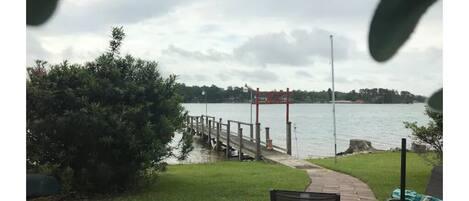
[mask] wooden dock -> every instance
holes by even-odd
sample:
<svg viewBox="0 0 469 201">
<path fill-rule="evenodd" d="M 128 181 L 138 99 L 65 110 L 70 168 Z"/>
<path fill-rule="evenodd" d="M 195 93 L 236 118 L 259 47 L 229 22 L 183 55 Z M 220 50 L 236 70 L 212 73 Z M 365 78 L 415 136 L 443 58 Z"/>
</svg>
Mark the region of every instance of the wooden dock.
<svg viewBox="0 0 469 201">
<path fill-rule="evenodd" d="M 291 147 L 285 142 L 287 149 L 273 144 L 269 134 L 270 131 L 268 127 L 265 128 L 264 136 L 261 136 L 260 128 L 260 123 L 254 124 L 232 120 L 228 120 L 224 123 L 221 118 L 217 119 L 216 117 L 200 115 L 202 116 L 188 116 L 185 124 L 189 132 L 195 135 L 199 135 L 209 145 L 220 151 L 224 151 L 226 157 L 233 157 L 231 154 L 233 150 L 237 151 L 239 160 L 243 160 L 247 156 L 251 157 L 257 160 L 263 160 L 283 164 L 295 168 L 305 169 L 311 167 L 311 164 L 301 160 L 298 160 L 291 156 Z M 288 122 L 286 131 L 287 139 L 289 134 L 291 135 L 291 122 Z"/>
<path fill-rule="evenodd" d="M 189 132 L 195 135 L 199 135 L 207 143 L 214 148 L 220 151 L 225 151 L 226 157 L 233 157 L 229 154 L 234 150 L 237 150 L 239 160 L 245 159 L 244 155 L 248 155 L 258 160 L 262 160 L 282 164 L 289 167 L 299 169 L 304 169 L 308 174 L 312 182 L 309 186 L 306 191 L 313 192 L 339 193 L 344 200 L 377 200 L 369 187 L 361 181 L 351 176 L 329 170 L 310 163 L 304 160 L 298 159 L 291 156 L 291 140 L 291 122 L 287 122 L 286 137 L 286 148 L 273 145 L 269 135 L 269 127 L 265 128 L 264 136 L 261 136 L 260 129 L 260 124 L 252 124 L 238 121 L 230 120 L 223 123 L 221 118 L 217 120 L 215 117 L 203 116 L 188 116 L 185 124 Z"/>
</svg>

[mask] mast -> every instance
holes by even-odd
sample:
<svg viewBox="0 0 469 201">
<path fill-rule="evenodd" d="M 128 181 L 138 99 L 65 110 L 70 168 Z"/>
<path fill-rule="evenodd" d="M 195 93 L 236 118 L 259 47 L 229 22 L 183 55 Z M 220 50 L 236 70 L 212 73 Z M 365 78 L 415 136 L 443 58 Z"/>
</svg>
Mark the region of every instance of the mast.
<svg viewBox="0 0 469 201">
<path fill-rule="evenodd" d="M 337 160 L 336 161 L 337 154 L 337 144 L 336 129 L 336 125 L 335 106 L 335 96 L 334 77 L 334 66 L 333 47 L 333 35 L 330 35 L 331 53 L 331 62 L 332 80 L 332 103 L 333 121 L 333 127 L 334 145 L 334 161 L 336 164 Z"/>
</svg>

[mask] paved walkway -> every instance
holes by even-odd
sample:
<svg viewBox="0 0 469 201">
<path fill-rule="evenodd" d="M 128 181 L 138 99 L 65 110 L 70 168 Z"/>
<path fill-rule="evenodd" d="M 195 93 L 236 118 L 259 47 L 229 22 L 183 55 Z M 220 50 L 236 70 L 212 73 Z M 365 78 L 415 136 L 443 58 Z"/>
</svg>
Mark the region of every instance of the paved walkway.
<svg viewBox="0 0 469 201">
<path fill-rule="evenodd" d="M 327 169 L 319 167 L 312 169 L 307 169 L 307 173 L 311 179 L 311 183 L 306 191 L 315 192 L 335 193 L 339 193 L 341 197 L 341 201 L 377 201 L 373 193 L 367 184 L 354 177 Z"/>
<path fill-rule="evenodd" d="M 274 162 L 280 163 L 287 166 L 299 169 L 303 169 L 306 170 L 311 180 L 311 184 L 309 186 L 306 191 L 312 192 L 339 193 L 341 197 L 341 201 L 377 201 L 377 200 L 370 188 L 365 183 L 354 177 L 344 174 L 327 169 L 321 167 L 303 160 L 299 160 L 289 156 L 287 157 L 279 158 L 275 158 Z"/>
</svg>

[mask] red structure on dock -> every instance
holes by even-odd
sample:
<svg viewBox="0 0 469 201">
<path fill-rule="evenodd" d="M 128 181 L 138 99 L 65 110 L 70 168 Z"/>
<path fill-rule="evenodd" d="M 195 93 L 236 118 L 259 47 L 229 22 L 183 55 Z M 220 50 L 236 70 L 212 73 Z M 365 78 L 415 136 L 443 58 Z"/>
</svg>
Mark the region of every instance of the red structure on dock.
<svg viewBox="0 0 469 201">
<path fill-rule="evenodd" d="M 257 88 L 255 96 L 256 112 L 256 123 L 260 122 L 259 121 L 259 104 L 286 104 L 286 121 L 288 124 L 289 120 L 289 111 L 290 97 L 291 93 L 288 87 L 286 91 L 279 90 L 281 91 L 259 91 L 259 88 Z"/>
<path fill-rule="evenodd" d="M 286 92 L 280 91 L 259 91 L 259 87 L 258 89 L 257 87 L 255 96 L 256 112 L 256 132 L 259 132 L 260 128 L 259 117 L 259 104 L 286 104 L 286 151 L 288 155 L 291 155 L 291 123 L 289 120 L 289 109 L 290 99 L 289 101 L 290 93 L 289 88 L 287 88 Z M 270 142 L 271 144 L 271 139 Z"/>
</svg>

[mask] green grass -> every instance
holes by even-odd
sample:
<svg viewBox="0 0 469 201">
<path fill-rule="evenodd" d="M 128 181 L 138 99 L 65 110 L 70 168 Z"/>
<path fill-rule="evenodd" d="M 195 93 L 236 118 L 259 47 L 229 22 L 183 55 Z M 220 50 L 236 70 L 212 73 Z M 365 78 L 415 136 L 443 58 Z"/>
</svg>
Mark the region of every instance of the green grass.
<svg viewBox="0 0 469 201">
<path fill-rule="evenodd" d="M 314 159 L 308 160 L 311 162 L 321 166 L 327 168 L 348 174 L 360 179 L 369 185 L 376 197 L 380 200 L 386 200 L 394 189 L 400 187 L 400 152 L 381 152 L 377 153 L 352 155 L 351 156 L 339 157 L 336 165 L 333 158 L 319 159 Z M 431 172 L 432 166 L 415 153 L 407 153 L 406 189 L 411 189 L 424 194 Z"/>
<path fill-rule="evenodd" d="M 112 200 L 125 201 L 144 201 L 148 200 L 181 201 L 217 200 L 221 201 L 242 200 L 248 201 L 249 200 L 257 201 L 262 200 L 269 200 L 269 188 L 297 190 L 304 190 L 310 182 L 309 178 L 306 172 L 279 165 L 256 162 L 243 162 L 227 161 L 225 162 L 220 162 L 204 164 L 174 165 L 168 166 L 168 170 L 158 176 L 156 183 L 141 192 L 112 198 Z"/>
</svg>

